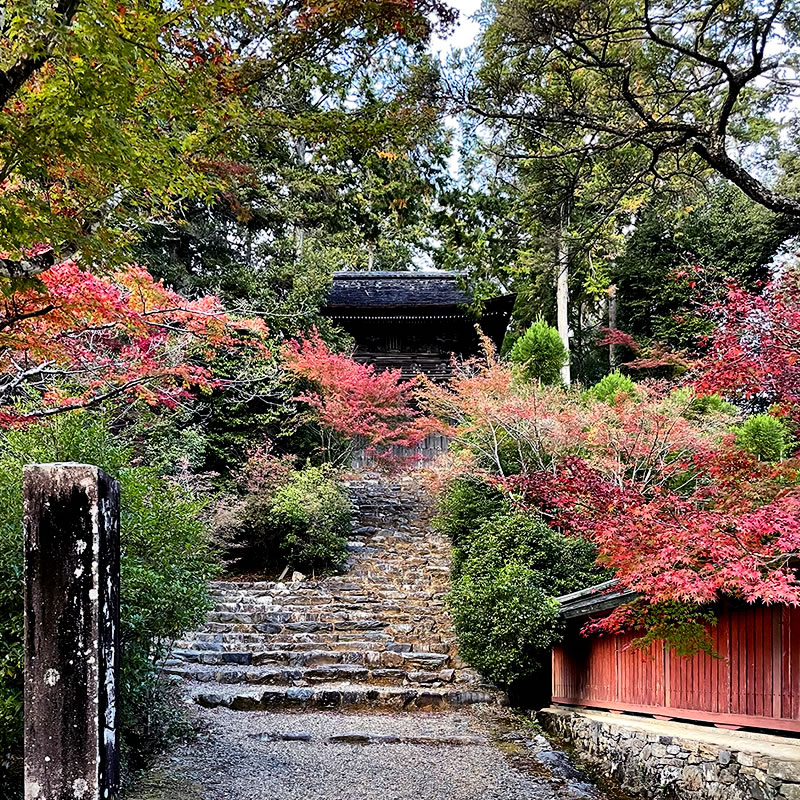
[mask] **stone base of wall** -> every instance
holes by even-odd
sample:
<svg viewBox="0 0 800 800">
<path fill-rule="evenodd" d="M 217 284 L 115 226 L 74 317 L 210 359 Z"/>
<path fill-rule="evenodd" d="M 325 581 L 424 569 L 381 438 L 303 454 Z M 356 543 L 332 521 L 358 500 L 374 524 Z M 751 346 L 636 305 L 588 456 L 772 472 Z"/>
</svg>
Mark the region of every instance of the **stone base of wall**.
<svg viewBox="0 0 800 800">
<path fill-rule="evenodd" d="M 544 729 L 574 749 L 577 759 L 620 785 L 624 792 L 651 800 L 800 800 L 800 740 L 776 735 L 736 731 L 725 731 L 705 726 L 565 707 L 552 707 L 539 712 L 538 719 Z"/>
</svg>

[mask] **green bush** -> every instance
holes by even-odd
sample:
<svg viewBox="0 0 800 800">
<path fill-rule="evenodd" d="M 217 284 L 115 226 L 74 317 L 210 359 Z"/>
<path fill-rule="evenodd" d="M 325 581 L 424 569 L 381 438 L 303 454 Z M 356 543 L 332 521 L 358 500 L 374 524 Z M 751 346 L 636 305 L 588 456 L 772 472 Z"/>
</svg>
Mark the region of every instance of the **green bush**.
<svg viewBox="0 0 800 800">
<path fill-rule="evenodd" d="M 21 430 L 4 431 L 0 436 L 0 672 L 0 766 L 7 754 L 19 753 L 22 730 L 22 465 L 33 462 L 74 461 L 97 464 L 121 483 L 121 686 L 120 707 L 122 742 L 127 767 L 135 767 L 150 750 L 163 744 L 167 727 L 174 719 L 164 703 L 166 690 L 157 678 L 157 667 L 179 634 L 201 622 L 208 606 L 207 581 L 216 572 L 205 526 L 197 520 L 202 504 L 182 490 L 164 481 L 151 468 L 131 466 L 131 450 L 111 434 L 106 420 L 86 413 L 75 413 Z"/>
<path fill-rule="evenodd" d="M 279 486 L 264 485 L 246 496 L 237 516 L 235 539 L 239 545 L 239 565 L 252 570 L 279 568 L 287 565 L 294 569 L 324 571 L 340 567 L 347 558 L 347 538 L 351 528 L 352 510 L 349 501 L 333 471 L 327 467 L 306 466 L 303 470 L 290 472 L 285 483 Z"/>
<path fill-rule="evenodd" d="M 561 369 L 568 361 L 569 355 L 556 329 L 539 320 L 533 323 L 515 343 L 511 351 L 511 361 L 519 366 L 521 376 L 527 381 L 540 381 L 546 385 L 559 385 L 561 381 Z"/>
<path fill-rule="evenodd" d="M 759 414 L 750 417 L 740 426 L 735 429 L 737 446 L 754 455 L 759 461 L 773 462 L 780 461 L 790 450 L 792 443 L 791 433 L 782 420 L 767 414 Z"/>
<path fill-rule="evenodd" d="M 666 401 L 674 406 L 684 407 L 683 414 L 685 418 L 693 420 L 712 415 L 723 415 L 734 417 L 738 414 L 737 408 L 726 400 L 718 393 L 700 395 L 691 387 L 685 386 L 676 389 L 671 392 Z"/>
<path fill-rule="evenodd" d="M 636 385 L 632 379 L 616 370 L 605 376 L 583 394 L 588 400 L 610 404 L 615 403 L 621 394 L 634 401 L 638 396 Z"/>
<path fill-rule="evenodd" d="M 703 416 L 713 414 L 718 414 L 735 415 L 737 411 L 736 407 L 724 399 L 720 394 L 715 393 L 707 395 L 698 395 L 693 398 L 690 405 L 688 416 Z"/>
<path fill-rule="evenodd" d="M 347 537 L 351 528 L 352 511 L 349 501 L 339 483 L 333 479 L 332 472 L 324 467 L 309 466 L 292 476 L 289 483 L 279 489 L 275 494 L 272 505 L 273 522 L 281 532 L 280 552 L 282 556 L 290 565 L 302 568 L 323 569 L 340 566 L 347 558 Z"/>
<path fill-rule="evenodd" d="M 456 547 L 463 547 L 476 527 L 497 514 L 510 513 L 510 502 L 498 489 L 477 478 L 465 476 L 452 481 L 438 499 L 438 512 L 433 521 L 434 529 L 448 536 Z"/>
<path fill-rule="evenodd" d="M 496 572 L 482 578 L 474 577 L 467 572 L 455 582 L 449 597 L 449 605 L 458 637 L 460 655 L 485 676 L 500 686 L 509 687 L 533 675 L 542 668 L 549 647 L 558 639 L 561 629 L 558 613 L 558 604 L 538 583 L 534 571 L 517 562 L 511 562 L 502 566 Z"/>
<path fill-rule="evenodd" d="M 527 512 L 511 511 L 506 503 L 495 506 L 498 510 L 469 529 L 465 524 L 460 530 L 460 542 L 456 550 L 453 584 L 448 600 L 463 657 L 491 680 L 504 687 L 510 687 L 522 681 L 534 678 L 546 659 L 548 649 L 559 637 L 560 623 L 553 597 L 599 582 L 607 577 L 606 572 L 596 566 L 594 548 L 578 536 L 568 537 L 553 530 L 534 514 Z"/>
</svg>

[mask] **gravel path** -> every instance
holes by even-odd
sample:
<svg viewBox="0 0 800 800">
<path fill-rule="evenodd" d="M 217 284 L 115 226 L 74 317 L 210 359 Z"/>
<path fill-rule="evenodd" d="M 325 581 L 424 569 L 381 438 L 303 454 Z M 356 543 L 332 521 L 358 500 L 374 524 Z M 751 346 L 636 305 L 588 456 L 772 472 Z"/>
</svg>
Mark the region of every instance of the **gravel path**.
<svg viewBox="0 0 800 800">
<path fill-rule="evenodd" d="M 478 708 L 461 712 L 433 713 L 282 713 L 260 712 L 242 713 L 221 709 L 197 709 L 196 716 L 202 731 L 197 739 L 166 756 L 125 800 L 340 800 L 584 800 L 605 800 L 604 795 L 584 779 L 562 752 L 553 749 L 546 739 L 507 711 Z"/>
</svg>

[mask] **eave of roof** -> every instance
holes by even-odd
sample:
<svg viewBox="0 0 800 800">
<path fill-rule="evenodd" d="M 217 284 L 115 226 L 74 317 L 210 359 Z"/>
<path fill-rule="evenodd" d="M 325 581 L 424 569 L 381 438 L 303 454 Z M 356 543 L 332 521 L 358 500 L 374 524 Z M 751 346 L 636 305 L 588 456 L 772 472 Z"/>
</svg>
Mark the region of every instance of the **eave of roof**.
<svg viewBox="0 0 800 800">
<path fill-rule="evenodd" d="M 560 606 L 560 614 L 563 619 L 573 619 L 588 616 L 592 614 L 612 610 L 617 607 L 636 598 L 639 593 L 626 588 L 616 588 L 618 583 L 617 579 L 614 579 L 556 598 Z"/>
</svg>

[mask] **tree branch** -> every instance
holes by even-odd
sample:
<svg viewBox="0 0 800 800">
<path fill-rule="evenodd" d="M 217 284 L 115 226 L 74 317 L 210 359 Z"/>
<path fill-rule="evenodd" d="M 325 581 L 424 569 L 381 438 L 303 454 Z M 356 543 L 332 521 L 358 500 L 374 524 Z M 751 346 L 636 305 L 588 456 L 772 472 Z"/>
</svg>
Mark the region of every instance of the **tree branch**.
<svg viewBox="0 0 800 800">
<path fill-rule="evenodd" d="M 31 49 L 31 53 L 22 56 L 7 69 L 0 71 L 0 108 L 5 109 L 7 104 L 33 75 L 47 63 L 57 42 L 57 37 L 53 34 L 49 37 L 39 39 Z M 81 0 L 59 0 L 52 10 L 56 20 L 56 27 L 69 27 L 80 5 Z"/>
</svg>

